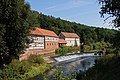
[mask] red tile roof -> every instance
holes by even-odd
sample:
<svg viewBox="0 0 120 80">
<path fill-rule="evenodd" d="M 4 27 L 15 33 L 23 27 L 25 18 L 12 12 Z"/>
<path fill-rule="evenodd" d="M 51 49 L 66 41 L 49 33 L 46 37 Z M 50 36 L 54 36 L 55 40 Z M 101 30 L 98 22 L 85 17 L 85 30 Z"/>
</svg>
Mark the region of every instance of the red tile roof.
<svg viewBox="0 0 120 80">
<path fill-rule="evenodd" d="M 70 38 L 79 38 L 79 36 L 75 33 L 62 32 L 60 33 L 63 34 L 65 37 Z"/>
<path fill-rule="evenodd" d="M 42 36 L 46 36 L 59 37 L 56 35 L 57 34 L 52 31 L 39 28 L 35 28 L 35 30 L 31 31 L 31 34 L 34 34 Z"/>
<path fill-rule="evenodd" d="M 63 39 L 59 39 L 58 42 L 59 43 L 68 43 Z"/>
</svg>

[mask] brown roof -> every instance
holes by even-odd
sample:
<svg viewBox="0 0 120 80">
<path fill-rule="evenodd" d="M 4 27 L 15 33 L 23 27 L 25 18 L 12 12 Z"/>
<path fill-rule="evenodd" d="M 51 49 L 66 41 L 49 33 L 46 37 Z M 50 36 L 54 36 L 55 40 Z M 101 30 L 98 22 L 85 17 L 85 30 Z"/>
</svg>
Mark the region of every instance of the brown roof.
<svg viewBox="0 0 120 80">
<path fill-rule="evenodd" d="M 57 34 L 52 31 L 39 28 L 35 28 L 35 30 L 31 31 L 31 34 L 34 34 L 42 36 L 46 36 L 59 37 L 56 35 Z"/>
<path fill-rule="evenodd" d="M 62 32 L 60 33 L 63 34 L 65 37 L 70 38 L 79 38 L 79 36 L 75 33 Z"/>
<path fill-rule="evenodd" d="M 68 43 L 63 39 L 59 39 L 58 42 L 59 43 Z"/>
</svg>

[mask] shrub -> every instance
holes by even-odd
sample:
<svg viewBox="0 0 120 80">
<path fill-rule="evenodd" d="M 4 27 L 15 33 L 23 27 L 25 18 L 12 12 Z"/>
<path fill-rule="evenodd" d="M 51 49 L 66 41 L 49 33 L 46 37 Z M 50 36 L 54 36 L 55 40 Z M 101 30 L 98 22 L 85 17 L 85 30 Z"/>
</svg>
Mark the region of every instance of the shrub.
<svg viewBox="0 0 120 80">
<path fill-rule="evenodd" d="M 21 78 L 21 75 L 25 75 L 23 74 L 26 73 L 28 70 L 29 72 L 29 65 L 25 64 L 24 63 L 17 60 L 13 60 L 10 64 L 5 66 L 3 70 L 0 71 L 0 75 L 2 75 L 1 80 L 7 80 L 5 79 L 10 80 L 11 79 L 12 80 L 16 80 Z"/>
<path fill-rule="evenodd" d="M 40 74 L 43 75 L 44 73 L 45 72 L 51 68 L 51 66 L 47 64 L 40 64 L 40 65 L 36 67 L 34 66 L 32 66 L 31 70 L 24 74 L 24 75 L 26 79 L 31 78 Z"/>
<path fill-rule="evenodd" d="M 84 51 L 87 52 L 91 50 L 91 46 L 87 45 L 84 45 Z"/>
<path fill-rule="evenodd" d="M 54 53 L 62 55 L 67 53 L 68 52 L 68 48 L 66 46 L 62 46 L 54 51 L 56 52 Z"/>
<path fill-rule="evenodd" d="M 39 56 L 30 56 L 30 58 L 28 60 L 22 61 L 21 62 L 17 60 L 13 60 L 10 64 L 5 66 L 4 69 L 0 70 L 0 80 L 25 80 L 38 75 L 41 74 L 43 74 L 45 71 L 50 69 L 51 68 L 49 64 L 45 64 L 44 61 L 45 63 L 44 59 Z"/>
<path fill-rule="evenodd" d="M 56 54 L 60 54 L 60 55 L 64 54 L 62 49 L 60 48 L 56 49 L 55 52 Z"/>
<path fill-rule="evenodd" d="M 32 64 L 33 63 L 41 64 L 46 62 L 44 60 L 41 56 L 37 55 L 31 55 L 28 60 L 29 62 L 30 63 Z"/>
<path fill-rule="evenodd" d="M 72 47 L 62 46 L 54 51 L 56 52 L 54 53 L 62 55 L 65 54 L 75 52 L 80 51 L 80 47 Z"/>
</svg>

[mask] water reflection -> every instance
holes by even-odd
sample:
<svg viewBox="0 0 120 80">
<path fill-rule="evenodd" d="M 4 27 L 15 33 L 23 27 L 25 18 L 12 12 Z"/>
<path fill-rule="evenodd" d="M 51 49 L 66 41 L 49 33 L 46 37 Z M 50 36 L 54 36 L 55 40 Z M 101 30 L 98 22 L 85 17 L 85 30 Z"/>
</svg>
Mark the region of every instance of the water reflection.
<svg viewBox="0 0 120 80">
<path fill-rule="evenodd" d="M 53 68 L 45 74 L 47 74 L 47 76 L 48 80 L 52 80 L 52 76 L 53 78 L 54 74 L 57 74 L 55 72 L 58 66 L 60 69 L 60 71 L 61 69 L 65 77 L 66 76 L 67 76 L 73 73 L 78 72 L 78 73 L 83 72 L 87 70 L 91 67 L 94 66 L 95 62 L 95 60 L 99 57 L 97 56 L 87 56 L 85 57 L 81 57 L 73 61 L 69 60 L 71 61 L 66 61 L 60 62 L 53 64 Z M 33 80 L 42 80 L 40 75 L 38 75 L 38 76 L 32 79 Z"/>
<path fill-rule="evenodd" d="M 68 74 L 70 74 L 74 72 L 86 71 L 87 70 L 95 64 L 95 59 L 96 61 L 97 56 L 92 57 L 92 56 L 88 57 L 85 57 L 81 59 L 74 61 L 66 63 L 62 63 L 56 66 L 59 66 L 65 75 Z"/>
</svg>

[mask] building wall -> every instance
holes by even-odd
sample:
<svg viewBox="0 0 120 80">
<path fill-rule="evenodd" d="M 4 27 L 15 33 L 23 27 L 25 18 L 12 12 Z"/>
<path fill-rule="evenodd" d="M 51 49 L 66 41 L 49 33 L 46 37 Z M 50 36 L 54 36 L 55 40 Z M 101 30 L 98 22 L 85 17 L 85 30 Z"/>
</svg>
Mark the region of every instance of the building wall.
<svg viewBox="0 0 120 80">
<path fill-rule="evenodd" d="M 31 39 L 34 41 L 28 45 L 30 46 L 29 49 L 44 49 L 44 37 L 38 36 L 31 36 Z"/>
<path fill-rule="evenodd" d="M 45 49 L 53 50 L 58 48 L 58 38 L 52 37 L 50 37 L 46 36 L 45 39 Z"/>
<path fill-rule="evenodd" d="M 67 42 L 66 46 L 80 46 L 80 39 L 78 38 L 65 38 L 65 39 Z"/>
<path fill-rule="evenodd" d="M 64 35 L 60 33 L 59 36 L 59 38 L 66 40 L 67 42 L 66 46 L 80 46 L 80 38 L 65 38 Z"/>
<path fill-rule="evenodd" d="M 58 38 L 54 37 L 44 36 L 46 37 L 38 36 L 34 36 L 36 35 L 32 36 L 31 37 L 32 41 L 33 39 L 33 43 L 29 44 L 30 45 L 29 49 L 50 49 L 48 50 L 52 49 L 51 50 L 59 48 L 58 47 Z"/>
<path fill-rule="evenodd" d="M 45 36 L 45 41 L 49 41 L 58 42 L 58 38 L 54 37 Z"/>
<path fill-rule="evenodd" d="M 59 48 L 58 47 L 58 42 L 54 42 L 48 41 L 45 43 L 45 49 L 52 50 Z"/>
</svg>

